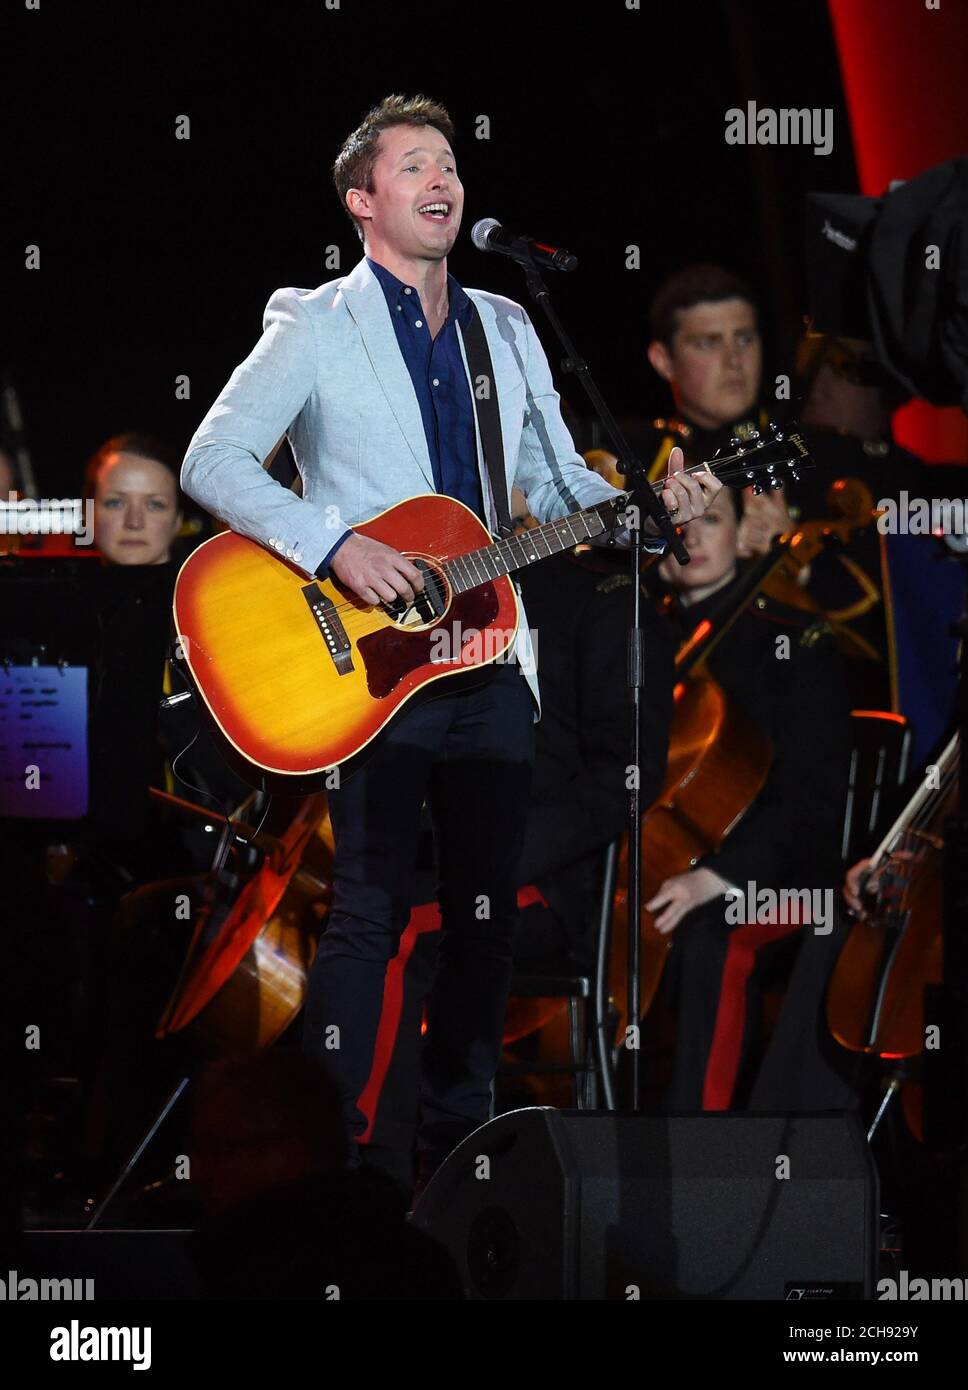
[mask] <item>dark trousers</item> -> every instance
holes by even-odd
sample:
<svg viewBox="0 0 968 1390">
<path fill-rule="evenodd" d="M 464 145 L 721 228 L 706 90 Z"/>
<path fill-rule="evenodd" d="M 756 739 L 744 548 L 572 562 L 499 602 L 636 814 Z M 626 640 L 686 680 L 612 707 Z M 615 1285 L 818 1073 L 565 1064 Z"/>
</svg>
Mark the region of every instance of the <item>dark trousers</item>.
<svg viewBox="0 0 968 1390">
<path fill-rule="evenodd" d="M 672 1073 L 665 1107 L 673 1113 L 730 1108 L 743 1104 L 760 1032 L 759 974 L 764 964 L 781 952 L 795 951 L 803 932 L 797 925 L 753 927 L 729 925 L 725 919 L 725 898 L 719 897 L 686 915 L 675 930 L 665 984 L 668 997 L 675 1001 L 676 1033 Z M 731 955 L 733 945 L 740 945 L 737 955 Z"/>
<path fill-rule="evenodd" d="M 786 1110 L 811 1111 L 857 1108 L 866 1060 L 862 1054 L 851 1054 L 837 1045 L 828 1026 L 825 1005 L 828 982 L 853 924 L 840 910 L 835 915 L 832 932 L 820 935 L 807 928 L 777 1022 L 755 1081 L 749 1103 L 752 1110 L 775 1112 Z"/>
<path fill-rule="evenodd" d="M 672 1075 L 665 1105 L 672 1113 L 702 1110 L 704 1080 L 713 1038 L 723 973 L 728 948 L 729 928 L 724 920 L 723 899 L 719 898 L 685 915 L 673 934 L 671 951 L 663 985 L 677 1015 Z"/>
<path fill-rule="evenodd" d="M 491 667 L 481 685 L 446 694 L 405 710 L 382 738 L 372 758 L 328 794 L 336 847 L 331 914 L 312 969 L 305 1015 L 304 1044 L 340 1085 L 351 1138 L 359 1138 L 367 1124 L 357 1102 L 369 1076 L 382 1006 L 387 962 L 395 956 L 410 914 L 421 808 L 426 796 L 434 825 L 442 922 L 436 977 L 427 1001 L 427 1030 L 421 1060 L 419 1144 L 434 1164 L 489 1117 L 491 1084 L 498 1065 L 511 968 L 511 940 L 516 917 L 516 868 L 523 841 L 534 749 L 533 700 L 517 664 Z"/>
</svg>

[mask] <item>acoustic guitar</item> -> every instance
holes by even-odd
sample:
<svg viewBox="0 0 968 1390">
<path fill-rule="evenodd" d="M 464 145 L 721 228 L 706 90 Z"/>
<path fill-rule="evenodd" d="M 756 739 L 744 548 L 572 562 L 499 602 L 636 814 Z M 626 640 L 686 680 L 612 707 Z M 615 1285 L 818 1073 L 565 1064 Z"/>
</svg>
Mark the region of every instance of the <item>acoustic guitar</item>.
<svg viewBox="0 0 968 1390">
<path fill-rule="evenodd" d="M 516 642 L 519 607 L 511 573 L 634 519 L 632 496 L 621 494 L 504 540 L 494 541 L 479 518 L 462 503 L 441 494 L 427 494 L 403 501 L 351 529 L 400 550 L 424 575 L 424 590 L 412 601 L 369 605 L 334 579 L 314 580 L 273 551 L 229 531 L 215 536 L 196 548 L 180 570 L 173 597 L 176 653 L 234 762 L 249 779 L 302 792 L 361 754 L 408 701 L 422 694 L 440 693 L 440 683 L 504 659 Z M 688 472 L 710 471 L 725 484 L 737 487 L 778 485 L 810 461 L 801 437 L 771 427 L 769 432 Z"/>
</svg>

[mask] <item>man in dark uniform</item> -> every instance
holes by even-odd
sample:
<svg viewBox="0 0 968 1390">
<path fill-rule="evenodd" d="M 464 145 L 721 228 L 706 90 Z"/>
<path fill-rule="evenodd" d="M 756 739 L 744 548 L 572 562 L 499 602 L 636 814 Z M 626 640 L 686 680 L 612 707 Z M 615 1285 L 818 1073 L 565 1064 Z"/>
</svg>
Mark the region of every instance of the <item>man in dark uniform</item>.
<svg viewBox="0 0 968 1390">
<path fill-rule="evenodd" d="M 764 788 L 717 852 L 664 882 L 648 904 L 660 933 L 675 933 L 667 983 L 677 1007 L 676 1045 L 668 1103 L 671 1110 L 726 1109 L 741 1099 L 737 1090 L 756 1035 L 751 966 L 763 948 L 797 931 L 830 931 L 833 890 L 839 882 L 839 846 L 848 768 L 848 703 L 841 661 L 826 626 L 809 615 L 758 597 L 750 604 L 708 656 L 705 669 L 772 743 L 772 761 Z M 662 576 L 675 592 L 672 619 L 681 638 L 689 635 L 705 619 L 715 624 L 730 607 L 737 570 L 738 501 L 730 492 L 683 534 L 692 562 L 684 568 L 661 565 Z M 770 889 L 782 905 L 782 893 L 809 890 L 815 909 L 811 925 L 801 927 L 803 916 L 788 912 L 763 923 L 757 910 L 751 918 L 750 882 L 758 893 Z M 817 1025 L 821 1000 L 807 1000 L 803 1027 Z M 747 911 L 731 910 L 729 890 L 741 890 Z"/>
<path fill-rule="evenodd" d="M 679 443 L 690 462 L 708 459 L 735 434 L 743 439 L 761 424 L 757 403 L 761 386 L 762 352 L 756 308 L 749 286 L 737 276 L 714 264 L 689 265 L 663 281 L 655 295 L 650 310 L 651 339 L 647 354 L 652 368 L 668 384 L 676 410 L 669 420 L 656 420 L 642 455 L 651 464 L 652 477 L 659 477 L 672 448 Z"/>
<path fill-rule="evenodd" d="M 761 402 L 762 378 L 762 350 L 757 307 L 749 284 L 718 264 L 702 263 L 684 266 L 661 283 L 650 306 L 650 341 L 647 354 L 651 367 L 668 385 L 675 408 L 670 417 L 657 419 L 644 431 L 630 426 L 633 446 L 649 466 L 652 479 L 660 477 L 673 447 L 682 447 L 689 465 L 710 460 L 719 450 L 730 451 L 734 440 L 747 441 L 763 430 L 778 411 L 776 404 L 768 410 Z M 791 527 L 783 489 L 754 495 L 751 489 L 744 493 L 737 554 L 744 559 L 760 551 L 759 538 L 776 536 Z"/>
</svg>

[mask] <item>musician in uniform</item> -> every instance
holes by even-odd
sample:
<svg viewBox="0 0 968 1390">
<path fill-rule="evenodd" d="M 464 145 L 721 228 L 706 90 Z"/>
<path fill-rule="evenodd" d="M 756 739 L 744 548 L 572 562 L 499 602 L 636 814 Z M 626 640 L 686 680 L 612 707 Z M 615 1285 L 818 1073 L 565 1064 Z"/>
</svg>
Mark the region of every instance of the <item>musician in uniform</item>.
<svg viewBox="0 0 968 1390">
<path fill-rule="evenodd" d="M 762 402 L 762 344 L 757 306 L 749 284 L 739 276 L 714 262 L 687 265 L 666 278 L 655 291 L 649 311 L 650 339 L 647 354 L 650 365 L 667 386 L 673 402 L 673 413 L 653 421 L 645 430 L 630 425 L 632 446 L 649 468 L 653 480 L 663 474 L 672 448 L 681 447 L 689 465 L 710 460 L 719 450 L 730 451 L 732 441 L 748 442 L 768 425 L 771 413 Z M 772 536 L 783 530 L 788 520 L 782 490 L 755 495 L 745 491 L 737 552 L 743 558 L 755 553 L 752 543 L 765 532 Z"/>
<path fill-rule="evenodd" d="M 660 933 L 672 936 L 673 951 L 666 982 L 677 1011 L 675 1056 L 668 1103 L 671 1110 L 724 1109 L 741 1102 L 757 1032 L 756 980 L 735 953 L 743 946 L 747 966 L 766 947 L 801 929 L 801 919 L 750 921 L 750 885 L 779 894 L 784 890 L 834 889 L 840 878 L 839 850 L 848 772 L 848 701 L 841 659 L 823 621 L 758 595 L 748 605 L 707 656 L 704 667 L 728 697 L 770 739 L 772 754 L 766 784 L 719 849 L 685 872 L 666 879 L 647 906 Z M 687 568 L 660 564 L 661 575 L 670 588 L 669 619 L 684 640 L 706 619 L 715 626 L 735 603 L 739 501 L 729 490 L 683 535 L 692 560 Z M 820 999 L 809 999 L 803 1027 L 818 1027 Z M 731 890 L 741 891 L 746 912 L 729 910 Z M 829 929 L 826 923 L 814 922 L 801 930 Z"/>
<path fill-rule="evenodd" d="M 743 439 L 760 425 L 761 415 L 758 405 L 762 368 L 762 346 L 755 303 L 748 283 L 719 265 L 704 263 L 686 266 L 663 281 L 653 297 L 649 316 L 651 337 L 647 351 L 649 363 L 667 385 L 674 401 L 674 414 L 667 420 L 656 420 L 648 440 L 659 447 L 644 454 L 656 477 L 663 471 L 670 449 L 679 443 L 693 462 L 711 458 L 733 436 Z"/>
<path fill-rule="evenodd" d="M 353 525 L 411 496 L 433 489 L 460 499 L 494 531 L 504 498 L 494 498 L 475 428 L 475 398 L 463 354 L 464 334 L 479 314 L 491 359 L 506 460 L 489 460 L 521 487 L 536 518 L 545 523 L 617 494 L 584 466 L 564 426 L 546 357 L 525 310 L 503 297 L 463 289 L 446 269 L 464 207 L 452 146 L 453 128 L 446 110 L 425 98 L 388 97 L 349 135 L 333 167 L 339 200 L 363 243 L 364 257 L 351 273 L 310 291 L 280 290 L 269 301 L 262 340 L 236 372 L 199 428 L 184 459 L 184 490 L 239 532 L 273 549 L 310 579 L 330 574 L 367 605 L 412 604 L 423 585 L 421 571 L 398 550 L 351 530 Z M 487 1119 L 508 991 L 519 857 L 530 781 L 537 696 L 535 674 L 510 661 L 487 669 L 480 683 L 404 709 L 366 762 L 329 792 L 335 847 L 332 912 L 314 964 L 305 1019 L 305 1045 L 338 1081 L 354 1142 L 367 1123 L 357 1103 L 370 1071 L 387 967 L 409 918 L 412 876 L 422 802 L 429 796 L 437 841 L 443 926 L 438 971 L 428 1004 L 428 1034 L 422 1058 L 421 1131 L 422 1176 L 426 1179 L 455 1145 Z M 719 484 L 676 475 L 661 494 L 682 522 L 700 514 Z M 261 464 L 286 431 L 302 478 L 302 497 L 287 492 Z M 514 649 L 528 659 L 523 615 Z"/>
</svg>

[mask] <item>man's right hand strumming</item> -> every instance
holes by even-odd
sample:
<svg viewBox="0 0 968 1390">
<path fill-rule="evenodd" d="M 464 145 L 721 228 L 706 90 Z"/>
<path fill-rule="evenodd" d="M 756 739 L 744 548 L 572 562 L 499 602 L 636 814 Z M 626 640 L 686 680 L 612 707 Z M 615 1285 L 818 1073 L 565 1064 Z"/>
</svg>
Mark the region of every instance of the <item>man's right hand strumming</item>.
<svg viewBox="0 0 968 1390">
<path fill-rule="evenodd" d="M 341 544 L 330 565 L 330 572 L 347 588 L 368 604 L 392 603 L 399 597 L 410 603 L 424 586 L 423 576 L 413 563 L 392 547 L 356 532 Z"/>
</svg>

